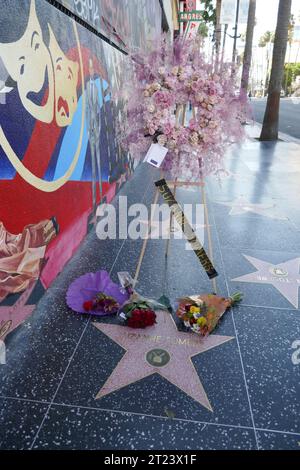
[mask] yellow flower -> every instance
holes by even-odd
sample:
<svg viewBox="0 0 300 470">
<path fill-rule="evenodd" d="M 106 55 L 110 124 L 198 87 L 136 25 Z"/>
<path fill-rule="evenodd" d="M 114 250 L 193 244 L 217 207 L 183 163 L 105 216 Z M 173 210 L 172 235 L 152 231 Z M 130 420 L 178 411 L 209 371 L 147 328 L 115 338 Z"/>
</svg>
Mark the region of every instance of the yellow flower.
<svg viewBox="0 0 300 470">
<path fill-rule="evenodd" d="M 190 309 L 190 313 L 195 314 L 193 313 L 198 313 L 200 312 L 200 308 L 198 307 L 192 306 Z"/>
<path fill-rule="evenodd" d="M 207 323 L 207 321 L 205 317 L 201 317 L 197 320 L 197 324 L 201 327 L 205 326 Z"/>
</svg>

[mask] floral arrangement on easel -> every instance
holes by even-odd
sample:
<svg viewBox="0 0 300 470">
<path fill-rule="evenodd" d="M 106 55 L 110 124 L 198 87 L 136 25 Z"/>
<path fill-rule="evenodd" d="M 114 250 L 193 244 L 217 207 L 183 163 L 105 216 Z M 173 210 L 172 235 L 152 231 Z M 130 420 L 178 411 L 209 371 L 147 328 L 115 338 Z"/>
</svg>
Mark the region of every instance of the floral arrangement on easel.
<svg viewBox="0 0 300 470">
<path fill-rule="evenodd" d="M 123 91 L 127 101 L 127 119 L 120 130 L 120 140 L 122 145 L 128 149 L 136 159 L 145 154 L 152 143 L 157 143 L 167 148 L 168 152 L 161 169 L 169 172 L 172 177 L 179 177 L 183 175 L 185 180 L 197 179 L 212 173 L 222 168 L 222 159 L 227 147 L 234 142 L 238 142 L 245 136 L 242 124 L 245 119 L 247 97 L 236 92 L 235 82 L 230 64 L 215 64 L 207 62 L 200 50 L 201 40 L 186 41 L 179 39 L 170 45 L 163 37 L 153 50 L 145 55 L 132 54 L 131 77 L 127 79 Z"/>
</svg>

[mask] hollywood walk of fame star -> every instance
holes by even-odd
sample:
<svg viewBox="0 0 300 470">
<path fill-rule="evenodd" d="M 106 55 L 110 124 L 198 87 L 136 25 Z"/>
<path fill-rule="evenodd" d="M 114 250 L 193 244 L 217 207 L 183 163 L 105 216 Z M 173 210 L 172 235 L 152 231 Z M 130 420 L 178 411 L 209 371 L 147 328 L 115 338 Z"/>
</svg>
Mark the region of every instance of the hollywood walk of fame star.
<svg viewBox="0 0 300 470">
<path fill-rule="evenodd" d="M 26 305 L 26 301 L 27 302 L 37 282 L 34 281 L 30 283 L 28 288 L 22 293 L 17 301 L 13 305 L 9 306 L 0 306 L 0 322 L 12 321 L 12 327 L 10 330 L 14 329 L 22 323 L 31 315 L 37 305 L 33 305 L 35 304 Z"/>
<path fill-rule="evenodd" d="M 157 323 L 146 329 L 134 329 L 124 326 L 100 323 L 95 323 L 94 326 L 126 350 L 124 355 L 95 398 L 98 399 L 137 381 L 156 373 L 160 375 L 179 388 L 209 410 L 213 411 L 207 396 L 191 359 L 195 355 L 206 351 L 233 339 L 234 337 L 214 335 L 203 338 L 195 334 L 179 332 L 172 317 L 168 312 L 161 311 L 157 313 Z"/>
<path fill-rule="evenodd" d="M 217 170 L 211 175 L 211 178 L 215 179 L 219 181 L 231 179 L 238 180 L 246 180 L 247 178 L 246 176 L 238 173 L 231 172 L 230 170 L 226 170 L 226 169 L 221 168 Z"/>
<path fill-rule="evenodd" d="M 287 218 L 274 213 L 269 210 L 275 208 L 275 204 L 256 204 L 250 203 L 245 197 L 241 196 L 234 201 L 228 202 L 221 202 L 217 201 L 217 203 L 231 208 L 229 215 L 233 216 L 242 214 L 247 213 L 254 213 L 270 218 L 280 220 L 287 220 Z"/>
<path fill-rule="evenodd" d="M 247 255 L 243 255 L 257 270 L 256 272 L 247 274 L 231 280 L 233 281 L 250 282 L 264 284 L 271 284 L 296 308 L 298 308 L 298 289 L 300 285 L 300 275 L 299 271 L 300 267 L 300 258 L 296 258 L 274 265 L 270 263 Z"/>
<path fill-rule="evenodd" d="M 29 317 L 35 308 L 35 305 L 25 305 L 20 307 L 10 306 L 1 306 L 0 309 L 0 321 L 2 320 L 13 319 L 14 327 L 15 328 Z"/>
</svg>

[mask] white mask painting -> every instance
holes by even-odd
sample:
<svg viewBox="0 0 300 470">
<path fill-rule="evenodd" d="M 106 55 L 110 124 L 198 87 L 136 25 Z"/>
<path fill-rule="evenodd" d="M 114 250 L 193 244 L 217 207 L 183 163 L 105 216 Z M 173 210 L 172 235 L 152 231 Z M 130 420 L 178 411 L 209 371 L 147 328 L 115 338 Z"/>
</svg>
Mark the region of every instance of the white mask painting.
<svg viewBox="0 0 300 470">
<path fill-rule="evenodd" d="M 16 83 L 21 101 L 24 107 L 34 118 L 46 123 L 52 122 L 54 114 L 54 78 L 52 62 L 49 50 L 43 40 L 42 30 L 37 17 L 35 5 L 35 0 L 31 1 L 28 23 L 25 32 L 21 38 L 15 42 L 9 43 L 0 43 L 0 56 L 7 71 Z M 34 97 L 40 93 L 44 88 L 47 82 L 48 88 L 48 98 L 44 104 L 36 103 Z"/>
</svg>

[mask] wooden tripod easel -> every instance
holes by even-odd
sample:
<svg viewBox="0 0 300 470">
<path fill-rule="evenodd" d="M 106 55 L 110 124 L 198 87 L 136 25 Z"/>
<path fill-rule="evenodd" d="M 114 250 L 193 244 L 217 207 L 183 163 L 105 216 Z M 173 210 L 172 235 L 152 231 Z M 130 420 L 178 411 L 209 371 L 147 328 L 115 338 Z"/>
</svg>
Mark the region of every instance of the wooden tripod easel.
<svg viewBox="0 0 300 470">
<path fill-rule="evenodd" d="M 208 239 L 208 254 L 211 261 L 213 264 L 213 246 L 210 227 L 208 209 L 206 197 L 205 186 L 203 179 L 199 182 L 179 181 L 176 177 L 175 181 L 167 181 L 169 187 L 173 188 L 174 198 L 176 195 L 176 189 L 179 187 L 201 187 L 201 191 L 202 203 L 204 207 L 204 218 Z M 148 236 L 144 240 L 140 254 L 134 278 L 134 285 L 137 282 L 142 263 L 145 253 L 151 229 L 152 219 L 150 219 L 148 226 Z M 182 105 L 177 107 L 176 116 L 176 127 L 179 127 L 179 120 L 181 116 L 181 123 L 184 127 L 186 116 L 186 105 Z M 166 242 L 165 258 L 168 259 L 170 243 L 170 236 L 173 225 L 173 214 L 171 210 L 170 214 L 169 237 Z M 211 279 L 213 293 L 217 294 L 217 285 L 216 278 Z M 159 193 L 156 189 L 153 204 L 156 204 L 158 199 Z M 193 118 L 196 114 L 196 110 L 192 107 Z"/>
</svg>

